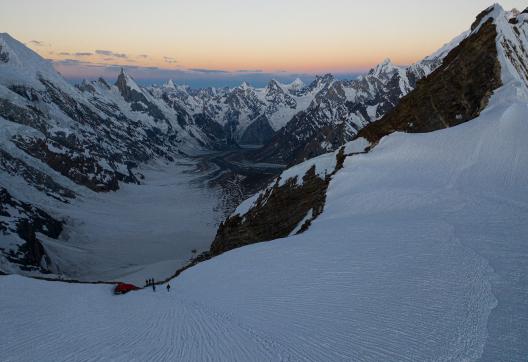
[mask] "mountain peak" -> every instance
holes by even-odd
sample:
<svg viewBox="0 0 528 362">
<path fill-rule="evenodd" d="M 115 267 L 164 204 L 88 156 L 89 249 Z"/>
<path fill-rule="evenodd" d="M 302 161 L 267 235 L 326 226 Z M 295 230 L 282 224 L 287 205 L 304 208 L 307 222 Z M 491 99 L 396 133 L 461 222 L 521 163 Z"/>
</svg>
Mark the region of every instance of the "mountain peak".
<svg viewBox="0 0 528 362">
<path fill-rule="evenodd" d="M 329 83 L 333 82 L 335 78 L 334 77 L 331 73 L 327 73 L 323 75 L 317 75 L 315 81 L 317 83 Z"/>
<path fill-rule="evenodd" d="M 97 80 L 98 83 L 102 85 L 108 89 L 110 89 L 111 88 L 109 84 L 106 82 L 104 78 L 100 77 Z"/>
<path fill-rule="evenodd" d="M 275 79 L 271 79 L 268 83 L 267 88 L 269 90 L 282 90 L 281 84 L 276 80 Z"/>
<path fill-rule="evenodd" d="M 484 23 L 490 18 L 494 18 L 495 19 L 499 17 L 500 15 L 505 13 L 504 9 L 503 8 L 500 4 L 496 3 L 486 9 L 479 14 L 477 15 L 476 19 L 472 25 L 471 26 L 471 31 L 473 32 L 477 30 Z"/>
<path fill-rule="evenodd" d="M 398 68 L 392 62 L 390 58 L 386 58 L 379 64 L 370 71 L 369 74 L 377 77 L 384 76 L 389 76 Z"/>
<path fill-rule="evenodd" d="M 119 90 L 122 95 L 126 98 L 130 91 L 131 90 L 141 93 L 141 89 L 140 88 L 132 77 L 125 72 L 124 68 L 121 68 L 119 75 L 115 84 Z"/>
<path fill-rule="evenodd" d="M 288 85 L 288 89 L 293 90 L 298 90 L 304 87 L 305 85 L 303 81 L 301 79 L 297 77 L 295 80 Z"/>
<path fill-rule="evenodd" d="M 162 86 L 165 88 L 172 89 L 176 89 L 176 87 L 172 79 L 170 79 Z"/>
</svg>

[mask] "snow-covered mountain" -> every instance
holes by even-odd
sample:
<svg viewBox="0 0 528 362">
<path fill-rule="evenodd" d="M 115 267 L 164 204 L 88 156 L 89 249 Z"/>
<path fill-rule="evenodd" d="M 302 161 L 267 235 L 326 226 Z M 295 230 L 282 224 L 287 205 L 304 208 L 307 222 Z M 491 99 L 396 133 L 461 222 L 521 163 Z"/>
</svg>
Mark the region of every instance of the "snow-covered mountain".
<svg viewBox="0 0 528 362">
<path fill-rule="evenodd" d="M 317 79 L 314 83 L 320 85 L 320 89 L 307 109 L 296 114 L 283 128 L 279 130 L 265 146 L 256 153 L 254 160 L 292 165 L 327 152 L 335 150 L 354 137 L 358 131 L 370 123 L 379 119 L 399 103 L 400 99 L 414 89 L 416 82 L 429 74 L 441 65 L 445 56 L 464 39 L 467 33 L 463 33 L 444 46 L 438 51 L 419 62 L 408 67 L 395 66 L 388 58 L 364 75 L 355 80 L 347 81 L 336 80 L 329 74 Z"/>
<path fill-rule="evenodd" d="M 138 164 L 153 160 L 173 160 L 180 155 L 194 153 L 214 148 L 218 140 L 203 130 L 185 110 L 171 108 L 139 87 L 130 76 L 121 71 L 115 86 L 101 80 L 74 87 L 66 82 L 54 69 L 50 63 L 5 33 L 0 35 L 0 232 L 0 264 L 10 263 L 19 264 L 21 268 L 49 271 L 49 263 L 42 263 L 45 253 L 40 240 L 46 238 L 56 239 L 63 230 L 64 220 L 54 218 L 49 209 L 58 204 L 69 205 L 83 189 L 98 192 L 116 191 L 121 183 L 141 183 L 142 175 L 135 170 Z"/>
<path fill-rule="evenodd" d="M 301 79 L 297 79 L 290 84 L 284 84 L 272 79 L 265 88 L 255 88 L 244 82 L 240 86 L 233 88 L 215 88 L 195 89 L 185 86 L 177 86 L 171 81 L 161 87 L 150 87 L 149 91 L 158 98 L 162 98 L 171 105 L 177 105 L 195 116 L 199 119 L 217 123 L 222 127 L 222 131 L 229 141 L 233 143 L 261 145 L 266 143 L 276 131 L 282 128 L 292 119 L 295 114 L 304 110 L 308 107 L 322 87 L 322 85 L 305 87 Z"/>
<path fill-rule="evenodd" d="M 244 144 L 276 144 L 276 140 L 286 140 L 274 151 L 281 153 L 288 149 L 295 158 L 300 158 L 289 146 L 293 141 L 298 149 L 311 149 L 305 156 L 342 145 L 352 133 L 350 125 L 358 129 L 392 107 L 402 95 L 411 90 L 416 80 L 438 65 L 445 52 L 441 52 L 407 69 L 397 67 L 386 61 L 358 80 L 349 82 L 336 80 L 330 75 L 317 77 L 311 84 L 305 85 L 298 79 L 288 85 L 273 80 L 264 88 L 254 88 L 245 83 L 233 89 L 194 89 L 168 82 L 161 87 L 142 88 L 122 69 L 114 85 L 102 79 L 73 86 L 64 80 L 48 62 L 7 34 L 0 34 L 0 151 L 1 231 L 5 237 L 0 244 L 1 263 L 30 271 L 48 272 L 54 269 L 42 243 L 43 239 L 54 240 L 71 232 L 71 222 L 59 211 L 87 192 L 103 192 L 119 190 L 121 183 L 141 184 L 143 176 L 137 169 L 140 164 L 162 160 L 173 161 L 181 156 Z M 268 154 L 269 146 L 255 156 L 258 161 L 287 162 L 292 160 Z M 355 112 L 352 123 L 338 121 L 349 108 Z M 310 142 L 324 147 L 319 149 L 309 146 Z"/>
<path fill-rule="evenodd" d="M 276 317 L 287 325 L 299 326 L 288 338 L 314 328 L 325 333 L 305 333 L 297 346 L 304 351 L 309 342 L 336 333 L 332 341 L 348 336 L 328 350 L 320 342 L 310 354 L 340 352 L 336 359 L 387 360 L 442 360 L 523 361 L 528 354 L 526 318 L 517 318 L 528 313 L 526 305 L 528 274 L 527 254 L 528 180 L 528 58 L 528 9 L 522 13 L 505 11 L 497 4 L 479 15 L 465 39 L 447 55 L 442 66 L 419 83 L 389 114 L 361 130 L 356 138 L 337 151 L 307 161 L 287 170 L 265 190 L 244 202 L 220 228 L 211 250 L 213 256 L 250 243 L 275 240 L 224 254 L 214 266 L 230 265 L 229 280 L 241 280 L 233 289 L 242 288 L 247 295 L 272 295 L 276 305 L 268 311 L 289 311 Z M 335 319 L 324 314 L 328 309 L 334 312 Z M 306 307 L 299 307 L 299 301 L 306 301 Z M 205 268 L 195 274 L 207 275 Z"/>
<path fill-rule="evenodd" d="M 139 184 L 144 182 L 138 167 L 148 162 L 173 161 L 182 156 L 244 144 L 266 145 L 251 156 L 258 162 L 295 163 L 330 150 L 336 150 L 360 132 L 373 143 L 392 121 L 375 122 L 388 112 L 419 84 L 418 80 L 427 76 L 436 77 L 438 68 L 471 32 L 466 32 L 441 48 L 436 53 L 409 67 L 399 67 L 386 60 L 358 79 L 350 81 L 337 80 L 330 74 L 319 76 L 307 86 L 298 79 L 288 85 L 273 80 L 264 88 L 254 88 L 245 83 L 233 89 L 192 89 L 169 81 L 161 87 L 141 87 L 123 70 L 113 85 L 102 79 L 73 86 L 66 82 L 48 62 L 5 33 L 0 36 L 0 231 L 4 236 L 0 243 L 0 263 L 7 269 L 46 272 L 53 271 L 53 263 L 43 245 L 44 239 L 50 245 L 59 238 L 71 239 L 85 216 L 70 221 L 60 210 L 81 200 L 89 199 L 93 193 L 114 191 L 126 184 Z M 449 113 L 440 117 L 453 116 L 458 124 L 475 116 L 483 92 L 490 89 L 483 87 L 458 108 L 451 106 L 457 103 L 455 98 L 465 96 L 456 92 L 446 93 L 450 88 L 442 86 L 443 79 L 439 79 L 439 94 L 444 94 L 449 101 L 441 104 Z M 321 190 L 329 181 L 310 173 L 307 178 L 313 181 L 307 198 L 304 190 L 293 198 L 306 200 L 291 220 L 304 219 L 310 209 L 314 218 L 322 211 L 325 195 Z M 489 73 L 465 74 L 465 78 L 449 78 L 452 83 L 487 77 L 490 85 L 494 85 Z M 283 235 L 292 225 L 279 223 L 272 237 Z M 449 123 L 440 119 L 429 123 L 429 127 L 414 130 L 432 130 Z M 416 118 L 428 113 L 428 104 L 415 108 L 419 115 L 406 114 Z M 414 105 L 406 101 L 406 109 L 414 110 Z M 61 261 L 71 266 L 74 262 L 65 258 Z M 278 198 L 277 205 L 290 201 Z M 312 198 L 317 200 L 316 208 L 312 207 Z M 268 240 L 270 228 L 262 237 Z M 509 52 L 515 53 L 519 49 L 512 47 Z M 486 57 L 479 59 L 486 66 Z"/>
<path fill-rule="evenodd" d="M 371 154 L 375 155 L 378 148 L 383 148 L 387 136 L 397 132 L 414 133 L 432 132 L 462 124 L 474 119 L 489 108 L 490 99 L 495 101 L 493 108 L 504 107 L 507 115 L 512 104 L 516 107 L 525 100 L 528 83 L 528 55 L 527 50 L 528 13 L 505 12 L 497 5 L 481 13 L 470 30 L 457 40 L 455 47 L 447 46 L 440 51 L 445 58 L 442 64 L 418 83 L 388 114 L 378 120 L 366 125 L 358 131 L 353 140 L 332 153 L 324 154 L 301 163 L 287 170 L 264 190 L 246 201 L 221 225 L 211 249 L 213 255 L 247 244 L 284 237 L 306 231 L 324 210 L 328 188 L 333 178 L 339 175 L 344 164 Z M 372 70 L 369 75 L 385 73 L 380 68 L 395 69 L 386 61 L 384 65 Z M 493 95 L 497 93 L 508 95 L 505 99 Z"/>
<path fill-rule="evenodd" d="M 367 74 L 351 81 L 337 80 L 330 74 L 319 76 L 311 83 L 306 85 L 298 78 L 290 84 L 284 84 L 272 79 L 265 88 L 255 88 L 245 83 L 235 88 L 216 89 L 212 88 L 195 90 L 185 86 L 177 86 L 171 81 L 161 87 L 152 87 L 148 90 L 158 98 L 162 98 L 170 105 L 181 108 L 194 115 L 204 126 L 204 130 L 211 129 L 212 133 L 226 139 L 228 143 L 259 145 L 265 146 L 252 156 L 255 161 L 282 164 L 292 164 L 336 149 L 348 141 L 364 126 L 378 119 L 395 106 L 401 98 L 414 88 L 418 80 L 429 74 L 441 64 L 443 59 L 452 48 L 458 45 L 468 33 L 464 33 L 457 37 L 430 56 L 408 67 L 395 66 L 388 58 L 378 65 Z"/>
<path fill-rule="evenodd" d="M 528 144 L 525 139 L 528 132 L 528 13 L 505 12 L 496 4 L 479 15 L 466 39 L 448 54 L 443 65 L 417 85 L 390 114 L 375 122 L 337 152 L 324 155 L 291 168 L 269 189 L 242 204 L 223 230 L 225 237 L 240 223 L 244 238 L 265 240 L 265 233 L 282 239 L 232 250 L 190 269 L 171 282 L 171 291 L 145 289 L 118 298 L 110 294 L 110 286 L 55 283 L 12 276 L 0 277 L 0 327 L 5 360 L 75 359 L 225 361 L 271 360 L 350 361 L 526 361 L 528 330 L 528 263 Z M 268 224 L 268 231 L 263 227 L 267 204 L 274 204 L 273 212 L 284 214 L 283 225 Z M 306 211 L 304 216 L 289 212 L 300 207 Z M 322 201 L 318 190 L 322 181 L 325 188 Z M 303 188 L 302 199 L 290 191 Z"/>
<path fill-rule="evenodd" d="M 434 54 L 408 67 L 395 66 L 388 58 L 359 79 L 348 81 L 337 80 L 330 74 L 319 76 L 311 83 L 306 85 L 298 78 L 290 84 L 284 84 L 272 79 L 265 88 L 254 88 L 244 82 L 240 87 L 217 89 L 212 88 L 195 90 L 185 86 L 177 86 L 171 81 L 161 87 L 152 87 L 148 90 L 158 98 L 162 98 L 171 105 L 176 105 L 194 115 L 203 122 L 207 121 L 215 130 L 215 134 L 221 134 L 234 143 L 265 146 L 253 157 L 257 161 L 283 164 L 294 163 L 335 149 L 349 140 L 364 126 L 379 118 L 396 105 L 401 98 L 414 88 L 417 81 L 433 71 L 441 64 L 443 57 L 467 35 L 462 34 L 447 44 Z M 219 130 L 215 122 L 223 128 Z"/>
</svg>

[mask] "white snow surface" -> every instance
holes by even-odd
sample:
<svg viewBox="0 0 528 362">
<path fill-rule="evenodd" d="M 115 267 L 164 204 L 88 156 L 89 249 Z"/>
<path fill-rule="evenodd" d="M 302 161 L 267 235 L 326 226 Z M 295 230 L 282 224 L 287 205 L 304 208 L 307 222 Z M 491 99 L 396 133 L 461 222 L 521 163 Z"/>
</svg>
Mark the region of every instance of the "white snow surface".
<svg viewBox="0 0 528 362">
<path fill-rule="evenodd" d="M 170 294 L 161 286 L 155 293 L 148 289 L 120 297 L 112 296 L 109 285 L 75 285 L 26 279 L 18 276 L 0 277 L 0 343 L 5 361 L 146 360 L 216 360 L 407 361 L 522 360 L 528 355 L 527 320 L 528 230 L 528 145 L 523 140 L 528 131 L 526 98 L 519 98 L 518 89 L 510 83 L 494 95 L 490 107 L 477 119 L 460 126 L 428 134 L 396 134 L 386 137 L 371 153 L 351 156 L 330 184 L 325 211 L 305 234 L 234 250 L 194 267 L 172 282 Z"/>
</svg>

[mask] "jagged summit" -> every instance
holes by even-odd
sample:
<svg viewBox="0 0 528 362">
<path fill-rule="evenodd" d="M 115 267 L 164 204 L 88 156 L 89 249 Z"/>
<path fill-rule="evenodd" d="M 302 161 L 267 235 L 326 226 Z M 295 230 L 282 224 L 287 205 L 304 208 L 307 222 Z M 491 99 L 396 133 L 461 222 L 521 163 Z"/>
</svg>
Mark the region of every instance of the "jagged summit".
<svg viewBox="0 0 528 362">
<path fill-rule="evenodd" d="M 287 88 L 292 91 L 297 91 L 301 89 L 305 86 L 305 84 L 300 78 L 296 78 L 294 81 L 287 85 Z"/>
<path fill-rule="evenodd" d="M 266 87 L 267 91 L 270 92 L 274 92 L 278 91 L 283 92 L 283 86 L 281 83 L 274 79 L 273 79 L 269 81 Z"/>
<path fill-rule="evenodd" d="M 170 79 L 162 86 L 169 89 L 176 89 L 176 87 L 172 79 Z"/>
<path fill-rule="evenodd" d="M 391 58 L 387 58 L 382 61 L 382 62 L 372 69 L 370 70 L 369 75 L 377 77 L 383 76 L 384 77 L 388 77 L 392 76 L 395 72 L 402 68 L 398 67 L 392 63 Z"/>
<path fill-rule="evenodd" d="M 134 79 L 126 72 L 124 68 L 121 68 L 120 72 L 118 76 L 115 84 L 124 98 L 128 100 L 130 96 L 131 90 L 138 93 L 142 93 L 141 89 Z"/>
<path fill-rule="evenodd" d="M 241 90 L 246 90 L 251 88 L 251 87 L 248 82 L 245 81 L 241 83 L 241 85 L 237 88 L 243 89 Z"/>
<path fill-rule="evenodd" d="M 328 83 L 334 81 L 335 79 L 334 75 L 330 73 L 327 73 L 323 75 L 317 75 L 315 81 L 317 82 Z"/>
</svg>

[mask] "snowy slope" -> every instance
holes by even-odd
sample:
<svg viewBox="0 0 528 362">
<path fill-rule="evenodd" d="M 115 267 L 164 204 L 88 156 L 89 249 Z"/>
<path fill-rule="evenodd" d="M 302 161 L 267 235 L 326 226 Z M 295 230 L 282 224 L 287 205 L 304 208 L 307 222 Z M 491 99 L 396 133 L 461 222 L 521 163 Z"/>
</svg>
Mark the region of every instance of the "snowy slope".
<svg viewBox="0 0 528 362">
<path fill-rule="evenodd" d="M 60 284 L 13 277 L 0 277 L 0 331 L 0 338 L 6 360 L 75 360 L 96 359 L 133 360 L 157 359 L 208 360 L 360 360 L 369 361 L 392 360 L 448 360 L 523 361 L 527 354 L 526 285 L 528 273 L 526 240 L 528 211 L 528 149 L 521 136 L 528 132 L 526 99 L 520 99 L 511 84 L 497 93 L 487 111 L 478 119 L 455 128 L 421 135 L 396 134 L 388 137 L 369 154 L 349 158 L 330 185 L 326 210 L 306 234 L 238 249 L 189 270 L 173 282 L 171 292 L 147 290 L 121 297 L 110 296 L 110 287 Z"/>
<path fill-rule="evenodd" d="M 486 17 L 492 16 L 499 32 L 497 40 L 503 85 L 495 91 L 486 109 L 476 119 L 455 127 L 424 134 L 395 133 L 385 137 L 370 152 L 347 157 L 342 168 L 329 183 L 325 211 L 304 234 L 236 249 L 188 270 L 172 282 L 171 292 L 145 290 L 118 298 L 110 295 L 109 286 L 59 284 L 12 276 L 0 277 L 0 338 L 5 360 L 78 360 L 95 359 L 134 360 L 197 360 L 425 361 L 525 361 L 528 354 L 528 243 L 528 143 L 528 88 L 514 58 L 505 51 L 501 44 L 524 44 L 527 38 L 510 31 L 509 14 L 496 5 Z M 363 141 L 346 146 L 351 152 L 363 151 Z"/>
</svg>

